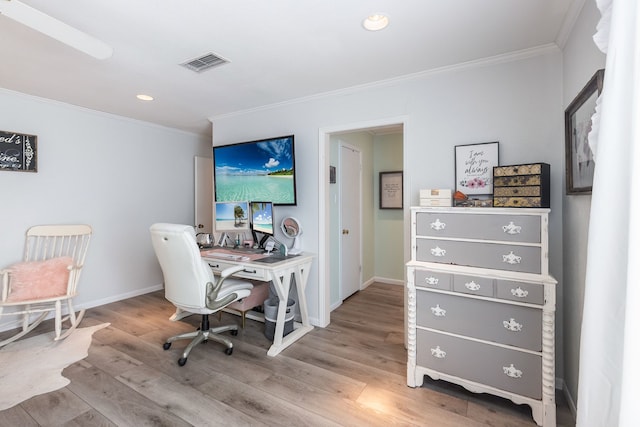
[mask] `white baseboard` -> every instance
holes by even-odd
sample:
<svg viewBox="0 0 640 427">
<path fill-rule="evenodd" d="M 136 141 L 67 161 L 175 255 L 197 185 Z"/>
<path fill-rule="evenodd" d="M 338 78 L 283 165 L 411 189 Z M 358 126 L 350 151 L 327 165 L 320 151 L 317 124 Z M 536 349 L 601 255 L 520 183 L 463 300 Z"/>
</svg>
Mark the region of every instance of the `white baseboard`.
<svg viewBox="0 0 640 427">
<path fill-rule="evenodd" d="M 559 379 L 556 379 L 556 384 L 557 384 L 562 381 L 562 386 L 561 388 L 563 392 L 563 394 L 567 402 L 567 404 L 573 416 L 574 420 L 577 418 L 577 407 L 575 399 L 574 399 L 563 380 Z"/>
<path fill-rule="evenodd" d="M 375 282 L 393 285 L 404 286 L 405 284 L 404 280 L 393 279 L 389 278 L 379 277 L 375 277 L 371 279 L 371 283 Z"/>
<path fill-rule="evenodd" d="M 74 308 L 77 310 L 88 309 L 127 299 L 157 291 L 163 289 L 163 283 L 145 288 L 109 297 L 104 299 L 85 302 L 78 304 L 74 304 Z M 22 325 L 21 319 L 17 318 L 17 314 L 14 319 L 4 323 L 0 324 L 0 332 L 13 329 L 20 328 Z M 45 319 L 45 320 L 53 318 L 54 314 L 52 311 Z M 63 309 L 63 314 L 67 314 L 68 310 L 65 306 Z M 4 317 L 10 318 L 11 314 L 7 312 Z"/>
</svg>

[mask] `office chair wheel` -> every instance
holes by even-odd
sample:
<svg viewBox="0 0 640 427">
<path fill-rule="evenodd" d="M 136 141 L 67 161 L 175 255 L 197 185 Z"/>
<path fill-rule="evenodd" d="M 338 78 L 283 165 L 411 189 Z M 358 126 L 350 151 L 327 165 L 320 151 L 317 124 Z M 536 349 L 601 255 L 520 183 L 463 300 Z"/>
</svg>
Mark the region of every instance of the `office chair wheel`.
<svg viewBox="0 0 640 427">
<path fill-rule="evenodd" d="M 180 366 L 184 366 L 186 364 L 187 360 L 187 358 L 180 358 L 178 361 L 178 365 Z"/>
<path fill-rule="evenodd" d="M 227 355 L 231 355 L 233 352 L 233 348 L 228 348 L 226 349 L 225 350 L 225 354 Z"/>
<path fill-rule="evenodd" d="M 238 334 L 238 330 L 231 330 L 230 333 L 233 336 L 237 336 Z"/>
<path fill-rule="evenodd" d="M 163 345 L 163 349 L 166 350 L 167 350 L 171 347 L 171 343 L 169 342 L 165 342 Z"/>
</svg>

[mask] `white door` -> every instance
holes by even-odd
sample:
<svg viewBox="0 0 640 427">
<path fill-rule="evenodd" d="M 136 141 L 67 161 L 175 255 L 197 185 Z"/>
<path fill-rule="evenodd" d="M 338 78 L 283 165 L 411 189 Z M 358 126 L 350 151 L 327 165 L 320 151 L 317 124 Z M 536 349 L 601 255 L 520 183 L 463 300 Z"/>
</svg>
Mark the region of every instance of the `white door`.
<svg viewBox="0 0 640 427">
<path fill-rule="evenodd" d="M 344 300 L 360 289 L 361 281 L 361 231 L 362 203 L 361 199 L 362 183 L 361 152 L 355 148 L 340 144 L 339 175 L 340 197 L 340 254 L 339 258 L 340 284 L 340 299 Z"/>
<path fill-rule="evenodd" d="M 194 169 L 195 189 L 195 221 L 196 233 L 212 233 L 213 223 L 213 166 L 212 159 L 210 158 L 196 156 Z"/>
</svg>

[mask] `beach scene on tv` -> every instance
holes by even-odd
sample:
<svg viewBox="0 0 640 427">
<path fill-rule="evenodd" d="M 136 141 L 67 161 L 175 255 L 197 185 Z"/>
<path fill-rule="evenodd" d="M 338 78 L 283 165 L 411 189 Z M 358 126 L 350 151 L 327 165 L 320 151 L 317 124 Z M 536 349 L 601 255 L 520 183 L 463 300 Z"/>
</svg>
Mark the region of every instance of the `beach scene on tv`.
<svg viewBox="0 0 640 427">
<path fill-rule="evenodd" d="M 275 204 L 295 204 L 295 188 L 293 136 L 281 138 L 214 147 L 215 201 L 250 200 L 266 200 L 271 201 Z"/>
<path fill-rule="evenodd" d="M 215 203 L 215 227 L 216 231 L 222 231 L 245 230 L 249 228 L 248 215 L 249 215 L 248 202 L 225 202 L 221 203 Z"/>
</svg>

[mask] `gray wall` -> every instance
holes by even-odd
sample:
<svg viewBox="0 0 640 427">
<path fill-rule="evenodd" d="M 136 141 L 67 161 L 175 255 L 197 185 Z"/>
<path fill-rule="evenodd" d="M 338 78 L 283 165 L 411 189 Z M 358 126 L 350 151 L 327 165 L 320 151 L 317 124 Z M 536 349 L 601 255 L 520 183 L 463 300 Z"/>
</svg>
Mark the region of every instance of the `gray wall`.
<svg viewBox="0 0 640 427">
<path fill-rule="evenodd" d="M 152 249 L 148 229 L 152 223 L 162 221 L 192 224 L 194 220 L 194 155 L 207 155 L 210 151 L 210 140 L 175 130 L 0 89 L 0 129 L 38 135 L 38 173 L 0 171 L 0 268 L 21 259 L 25 232 L 31 225 L 57 223 L 86 223 L 93 227 L 94 233 L 80 285 L 77 306 L 90 307 L 159 289 L 163 279 Z M 13 316 L 1 318 L 0 330 L 15 326 Z"/>
<path fill-rule="evenodd" d="M 294 215 L 305 224 L 305 249 L 317 253 L 325 239 L 315 227 L 324 220 L 326 200 L 321 200 L 320 166 L 324 169 L 325 141 L 320 139 L 324 129 L 363 127 L 364 123 L 404 118 L 404 154 L 405 188 L 409 196 L 404 213 L 404 263 L 409 257 L 409 206 L 418 204 L 420 188 L 452 188 L 454 183 L 454 145 L 494 141 L 500 141 L 500 161 L 503 165 L 537 162 L 551 163 L 552 197 L 552 210 L 550 218 L 550 270 L 555 277 L 562 278 L 562 203 L 564 164 L 562 90 L 562 56 L 559 49 L 550 47 L 425 74 L 401 80 L 299 100 L 295 102 L 212 118 L 214 144 L 219 145 L 289 133 L 296 134 L 296 160 L 298 173 L 298 206 L 279 209 L 279 215 Z M 326 283 L 324 264 L 327 260 L 323 253 L 311 270 L 307 291 L 311 322 L 317 322 L 323 308 L 319 304 L 324 299 Z M 561 341 L 562 312 L 558 321 Z M 562 348 L 558 346 L 560 361 Z"/>
<path fill-rule="evenodd" d="M 564 316 L 564 335 L 563 344 L 565 356 L 564 379 L 571 406 L 575 407 L 577 399 L 580 337 L 586 266 L 587 240 L 591 195 L 564 195 L 563 200 L 564 214 L 563 218 L 564 264 L 562 286 L 564 293 L 562 309 Z M 592 41 L 600 15 L 594 1 L 586 1 L 570 36 L 563 50 L 563 108 L 567 107 L 596 71 L 605 66 L 605 55 L 600 52 Z"/>
</svg>

